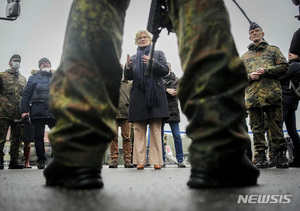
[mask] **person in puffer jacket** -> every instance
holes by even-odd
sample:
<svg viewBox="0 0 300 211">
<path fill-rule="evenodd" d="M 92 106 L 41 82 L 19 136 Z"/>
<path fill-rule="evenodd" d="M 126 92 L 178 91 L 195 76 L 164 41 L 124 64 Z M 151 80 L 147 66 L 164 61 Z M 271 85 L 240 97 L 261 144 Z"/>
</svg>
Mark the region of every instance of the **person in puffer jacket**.
<svg viewBox="0 0 300 211">
<path fill-rule="evenodd" d="M 24 90 L 23 95 L 21 102 L 21 108 L 22 118 L 25 118 L 25 116 L 29 116 L 35 128 L 35 134 L 34 138 L 37 158 L 37 165 L 38 169 L 44 169 L 47 162 L 47 159 L 45 155 L 44 137 L 45 129 L 45 125 L 48 125 L 50 129 L 56 124 L 56 120 L 53 114 L 50 109 L 49 104 L 49 95 L 50 85 L 52 80 L 52 76 L 51 63 L 47 58 L 43 58 L 39 60 L 39 71 L 32 71 L 32 75 L 29 77 L 28 82 Z M 32 105 L 30 109 L 30 104 Z"/>
</svg>

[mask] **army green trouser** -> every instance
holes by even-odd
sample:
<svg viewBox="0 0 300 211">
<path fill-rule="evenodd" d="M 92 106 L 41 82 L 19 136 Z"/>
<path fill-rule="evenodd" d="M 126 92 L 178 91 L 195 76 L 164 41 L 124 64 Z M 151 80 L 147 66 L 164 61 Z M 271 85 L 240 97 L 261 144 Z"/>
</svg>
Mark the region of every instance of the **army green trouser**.
<svg viewBox="0 0 300 211">
<path fill-rule="evenodd" d="M 51 93 L 52 107 L 58 122 L 50 137 L 54 152 L 54 157 L 57 161 L 69 166 L 95 166 L 100 165 L 101 159 L 99 155 L 103 154 L 109 140 L 114 137 L 115 125 L 115 114 L 118 100 L 121 69 L 119 62 L 121 50 L 125 11 L 129 1 L 109 0 L 74 0 L 69 19 L 62 62 L 54 78 Z M 183 111 L 188 117 L 190 124 L 187 128 L 187 134 L 193 140 L 190 149 L 191 163 L 193 167 L 216 168 L 225 163 L 231 164 L 232 159 L 239 159 L 237 155 L 242 156 L 249 140 L 248 136 L 241 124 L 245 114 L 243 95 L 247 80 L 245 69 L 237 53 L 230 31 L 228 15 L 222 0 L 169 0 L 170 13 L 177 36 L 181 61 L 184 74 L 179 89 L 179 95 Z"/>
<path fill-rule="evenodd" d="M 3 157 L 4 157 L 4 147 L 6 140 L 6 138 L 9 127 L 11 127 L 10 130 L 11 131 L 10 136 L 10 149 L 9 154 L 10 156 L 10 160 L 18 160 L 19 158 L 19 150 L 21 142 L 22 135 L 21 134 L 21 125 L 19 124 L 14 124 L 14 123 L 7 120 L 2 120 L 4 119 L 0 120 L 0 158 Z"/>
<path fill-rule="evenodd" d="M 253 108 L 249 109 L 250 126 L 253 133 L 254 148 L 256 152 L 267 149 L 266 141 L 265 136 L 266 129 L 265 122 L 265 118 L 267 118 L 268 130 L 268 136 L 269 146 L 272 151 L 283 150 L 285 151 L 287 148 L 286 140 L 284 138 L 282 126 L 283 111 L 281 106 L 270 106 L 262 108 Z"/>
</svg>

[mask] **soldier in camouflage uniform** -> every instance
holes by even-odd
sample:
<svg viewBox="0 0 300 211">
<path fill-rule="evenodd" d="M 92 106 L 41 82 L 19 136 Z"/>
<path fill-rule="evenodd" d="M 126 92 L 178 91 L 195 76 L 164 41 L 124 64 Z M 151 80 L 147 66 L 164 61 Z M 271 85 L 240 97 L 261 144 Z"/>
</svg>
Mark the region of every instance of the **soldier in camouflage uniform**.
<svg viewBox="0 0 300 211">
<path fill-rule="evenodd" d="M 241 57 L 245 64 L 248 75 L 249 83 L 245 91 L 246 106 L 249 112 L 250 124 L 253 134 L 254 147 L 259 157 L 256 166 L 259 168 L 267 168 L 268 166 L 265 149 L 267 149 L 265 137 L 265 121 L 264 117 L 266 115 L 271 136 L 269 140 L 269 144 L 272 148 L 277 157 L 277 168 L 288 168 L 288 162 L 286 156 L 287 145 L 283 135 L 282 122 L 283 117 L 281 87 L 279 79 L 280 76 L 285 75 L 288 69 L 288 63 L 278 47 L 269 44 L 263 39 L 264 33 L 261 27 L 257 23 L 252 22 L 249 29 L 250 40 L 253 42 L 248 47 L 249 50 Z"/>
<path fill-rule="evenodd" d="M 26 78 L 20 74 L 19 70 L 20 66 L 21 58 L 18 54 L 14 54 L 9 61 L 10 69 L 0 73 L 0 169 L 4 168 L 3 161 L 4 163 L 4 151 L 3 151 L 6 140 L 6 137 L 9 127 L 11 132 L 10 139 L 10 152 L 9 150 L 10 158 L 9 169 L 22 169 L 24 165 L 19 163 L 19 149 L 21 142 L 22 137 L 21 134 L 21 124 L 14 124 L 14 119 L 21 119 L 20 107 L 20 103 L 22 96 L 23 90 L 26 84 Z"/>
<path fill-rule="evenodd" d="M 237 53 L 230 30 L 229 18 L 223 0 L 168 0 L 168 4 L 171 20 L 178 38 L 179 50 L 182 67 L 185 72 L 179 87 L 179 97 L 183 111 L 187 116 L 190 123 L 187 129 L 187 134 L 193 140 L 190 149 L 190 159 L 192 167 L 191 175 L 188 185 L 193 188 L 212 187 L 226 187 L 256 185 L 259 172 L 246 157 L 245 150 L 250 140 L 241 123 L 244 119 L 245 112 L 244 95 L 244 89 L 247 83 L 247 76 L 244 66 Z M 58 122 L 50 134 L 54 155 L 54 161 L 45 169 L 46 185 L 53 186 L 62 186 L 68 188 L 99 188 L 103 186 L 100 174 L 102 158 L 110 140 L 115 136 L 116 127 L 115 120 L 119 95 L 119 87 L 122 71 L 119 62 L 121 51 L 125 12 L 130 0 L 74 0 L 69 18 L 62 61 L 54 78 L 51 93 L 52 107 Z"/>
</svg>

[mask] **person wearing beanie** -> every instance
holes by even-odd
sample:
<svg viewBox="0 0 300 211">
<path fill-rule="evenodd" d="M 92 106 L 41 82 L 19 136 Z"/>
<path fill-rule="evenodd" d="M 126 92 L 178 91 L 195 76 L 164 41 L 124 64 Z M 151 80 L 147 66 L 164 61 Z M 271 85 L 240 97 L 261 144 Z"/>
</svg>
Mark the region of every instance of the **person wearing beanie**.
<svg viewBox="0 0 300 211">
<path fill-rule="evenodd" d="M 249 83 L 245 90 L 245 98 L 246 104 L 249 114 L 250 124 L 253 134 L 254 149 L 258 156 L 258 160 L 255 165 L 259 168 L 268 168 L 268 163 L 266 157 L 266 149 L 267 149 L 265 137 L 265 122 L 267 120 L 271 136 L 269 145 L 274 151 L 274 155 L 276 158 L 276 168 L 288 168 L 288 161 L 286 156 L 287 144 L 283 134 L 282 123 L 282 100 L 281 87 L 279 77 L 285 75 L 289 66 L 284 56 L 278 47 L 268 44 L 264 39 L 264 33 L 261 27 L 256 22 L 251 22 L 249 29 L 249 39 L 253 42 L 248 45 L 248 51 L 241 57 L 244 62 L 248 76 Z"/>
<path fill-rule="evenodd" d="M 51 63 L 47 58 L 43 58 L 38 61 L 39 71 L 35 72 L 29 77 L 28 82 L 24 90 L 23 95 L 21 102 L 21 108 L 22 118 L 25 118 L 25 116 L 30 116 L 31 120 L 34 125 L 35 129 L 35 145 L 37 158 L 37 165 L 38 169 L 44 169 L 47 163 L 47 159 L 45 155 L 44 137 L 45 129 L 45 125 L 48 125 L 50 129 L 56 124 L 55 118 L 50 108 L 49 103 L 49 95 L 50 85 L 52 80 L 52 76 Z"/>
<path fill-rule="evenodd" d="M 11 133 L 10 138 L 10 152 L 9 150 L 10 158 L 9 169 L 22 169 L 24 165 L 19 162 L 19 150 L 21 138 L 21 125 L 14 123 L 14 119 L 21 119 L 21 114 L 19 106 L 22 97 L 22 93 L 24 88 L 26 84 L 26 77 L 22 76 L 19 70 L 20 66 L 21 58 L 19 54 L 15 54 L 9 59 L 9 64 L 10 68 L 4 72 L 0 72 L 0 136 L 0 169 L 4 169 L 4 147 L 6 140 L 6 135 L 10 126 Z"/>
</svg>

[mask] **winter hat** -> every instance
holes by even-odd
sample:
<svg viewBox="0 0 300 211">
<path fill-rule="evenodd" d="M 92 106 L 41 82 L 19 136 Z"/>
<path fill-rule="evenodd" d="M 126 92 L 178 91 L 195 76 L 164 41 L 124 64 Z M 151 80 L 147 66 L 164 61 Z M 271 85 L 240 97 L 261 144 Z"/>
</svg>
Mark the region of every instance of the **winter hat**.
<svg viewBox="0 0 300 211">
<path fill-rule="evenodd" d="M 21 56 L 17 54 L 15 54 L 10 58 L 9 62 L 10 62 L 14 59 L 18 59 L 21 63 Z"/>
<path fill-rule="evenodd" d="M 50 65 L 51 68 L 51 64 L 50 60 L 44 57 L 45 58 L 40 59 L 38 63 L 38 67 L 40 68 L 41 64 L 44 62 L 48 62 Z"/>
</svg>

